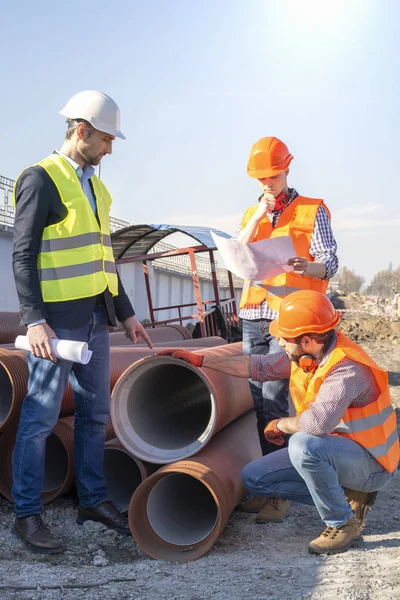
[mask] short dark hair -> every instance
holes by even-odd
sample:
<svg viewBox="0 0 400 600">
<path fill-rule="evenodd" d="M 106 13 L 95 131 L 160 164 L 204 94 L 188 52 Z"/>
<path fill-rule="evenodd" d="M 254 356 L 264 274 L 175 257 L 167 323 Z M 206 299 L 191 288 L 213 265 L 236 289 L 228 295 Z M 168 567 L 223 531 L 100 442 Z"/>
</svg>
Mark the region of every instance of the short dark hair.
<svg viewBox="0 0 400 600">
<path fill-rule="evenodd" d="M 85 126 L 88 133 L 89 134 L 85 137 L 90 137 L 91 134 L 94 129 L 94 128 L 89 122 L 84 119 L 72 119 L 68 118 L 67 121 L 68 128 L 67 129 L 65 137 L 67 139 L 71 139 L 76 130 L 77 126 L 82 122 Z"/>
<path fill-rule="evenodd" d="M 312 333 L 314 332 L 303 334 L 295 338 L 295 342 L 299 345 L 301 341 L 304 337 L 309 337 L 317 342 L 317 343 L 322 344 L 326 347 L 332 342 L 335 332 L 335 330 L 329 330 L 328 332 L 320 333 Z"/>
</svg>

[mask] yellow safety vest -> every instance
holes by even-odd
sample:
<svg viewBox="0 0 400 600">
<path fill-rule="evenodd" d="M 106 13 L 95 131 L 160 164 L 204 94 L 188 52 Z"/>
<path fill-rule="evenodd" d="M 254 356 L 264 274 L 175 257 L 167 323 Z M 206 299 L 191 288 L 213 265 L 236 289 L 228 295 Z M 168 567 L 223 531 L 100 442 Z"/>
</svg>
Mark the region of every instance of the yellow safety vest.
<svg viewBox="0 0 400 600">
<path fill-rule="evenodd" d="M 37 263 L 38 273 L 42 295 L 44 302 L 67 301 L 95 296 L 102 293 L 107 287 L 113 296 L 118 295 L 118 278 L 113 254 L 109 224 L 109 215 L 112 199 L 107 189 L 98 177 L 92 175 L 91 180 L 95 195 L 100 226 L 79 181 L 77 174 L 69 162 L 58 154 L 53 154 L 38 163 L 46 171 L 53 181 L 59 193 L 61 200 L 69 214 L 60 222 L 45 227 L 43 231 L 40 250 Z M 15 208 L 15 189 L 14 187 L 13 203 Z"/>
<path fill-rule="evenodd" d="M 380 390 L 380 394 L 375 401 L 363 407 L 348 408 L 333 433 L 350 438 L 362 446 L 389 472 L 395 472 L 399 462 L 399 445 L 395 413 L 391 404 L 387 372 L 382 369 L 355 343 L 348 338 L 341 332 L 337 332 L 337 344 L 325 364 L 318 367 L 314 373 L 306 373 L 293 362 L 291 371 L 290 384 L 290 394 L 296 410 L 296 414 L 300 414 L 309 408 L 310 404 L 315 401 L 319 390 L 329 371 L 346 356 L 356 362 L 366 365 L 371 371 Z"/>
<path fill-rule="evenodd" d="M 309 251 L 317 213 L 320 206 L 324 206 L 329 218 L 330 214 L 323 200 L 297 196 L 281 214 L 275 229 L 267 217 L 261 220 L 252 241 L 256 241 L 283 236 L 290 236 L 297 256 L 305 258 L 310 262 L 315 261 Z M 283 298 L 292 292 L 304 289 L 313 290 L 325 294 L 328 286 L 328 281 L 314 278 L 309 276 L 301 276 L 293 272 L 287 272 L 260 282 L 245 280 L 240 303 L 240 308 L 255 308 L 265 301 L 271 309 L 278 313 Z M 245 227 L 257 209 L 257 205 L 248 208 L 243 219 L 241 227 Z"/>
</svg>

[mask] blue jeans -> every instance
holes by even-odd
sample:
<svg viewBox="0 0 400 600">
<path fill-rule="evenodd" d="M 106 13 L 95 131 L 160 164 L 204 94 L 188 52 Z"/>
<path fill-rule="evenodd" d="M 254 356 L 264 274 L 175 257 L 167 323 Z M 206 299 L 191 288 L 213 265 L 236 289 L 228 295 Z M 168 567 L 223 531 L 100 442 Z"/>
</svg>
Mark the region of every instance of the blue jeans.
<svg viewBox="0 0 400 600">
<path fill-rule="evenodd" d="M 29 375 L 28 392 L 22 407 L 13 458 L 13 484 L 12 493 L 15 503 L 16 516 L 19 518 L 40 513 L 42 507 L 41 496 L 43 485 L 46 441 L 58 419 L 62 398 L 68 379 L 74 392 L 75 412 L 75 432 L 74 455 L 76 485 L 81 506 L 96 507 L 106 500 L 107 493 L 103 471 L 103 462 L 106 424 L 109 418 L 110 406 L 110 360 L 108 322 L 104 308 L 98 305 L 94 310 L 89 323 L 83 327 L 73 330 L 53 328 L 58 338 L 87 342 L 93 353 L 88 365 L 84 365 L 60 359 L 56 363 L 28 354 Z"/>
<path fill-rule="evenodd" d="M 361 446 L 352 440 L 339 435 L 330 435 L 319 437 L 302 432 L 291 435 L 288 447 L 249 463 L 242 471 L 242 480 L 245 487 L 250 493 L 256 496 L 278 497 L 309 505 L 315 505 L 321 518 L 328 526 L 340 527 L 351 519 L 353 513 L 343 491 L 344 486 L 357 491 L 371 492 L 381 490 L 392 481 L 394 474 L 388 472 Z"/>
<path fill-rule="evenodd" d="M 289 379 L 261 382 L 250 380 L 250 386 L 254 404 L 257 420 L 257 428 L 262 452 L 263 456 L 276 451 L 278 447 L 265 440 L 264 434 L 264 430 L 267 424 L 275 419 L 288 416 Z M 278 342 L 269 332 L 269 327 L 272 320 L 262 319 L 257 320 L 243 320 L 242 326 L 243 332 L 243 352 L 245 355 L 256 354 L 271 354 L 283 351 Z M 289 439 L 285 439 L 285 445 L 286 447 Z"/>
</svg>

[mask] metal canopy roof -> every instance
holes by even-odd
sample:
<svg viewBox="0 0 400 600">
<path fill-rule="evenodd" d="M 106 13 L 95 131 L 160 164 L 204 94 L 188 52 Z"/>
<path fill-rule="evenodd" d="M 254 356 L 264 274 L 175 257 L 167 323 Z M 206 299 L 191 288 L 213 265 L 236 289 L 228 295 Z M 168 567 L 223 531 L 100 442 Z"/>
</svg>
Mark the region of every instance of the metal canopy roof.
<svg viewBox="0 0 400 600">
<path fill-rule="evenodd" d="M 143 224 L 139 225 L 134 225 L 119 230 L 112 234 L 112 243 L 115 259 L 127 258 L 131 258 L 142 255 L 147 254 L 150 249 L 168 235 L 175 233 L 181 233 L 186 234 L 210 249 L 215 249 L 215 245 L 210 233 L 210 230 L 226 238 L 231 238 L 228 234 L 217 229 L 213 229 L 208 227 L 186 226 L 166 224 Z"/>
</svg>

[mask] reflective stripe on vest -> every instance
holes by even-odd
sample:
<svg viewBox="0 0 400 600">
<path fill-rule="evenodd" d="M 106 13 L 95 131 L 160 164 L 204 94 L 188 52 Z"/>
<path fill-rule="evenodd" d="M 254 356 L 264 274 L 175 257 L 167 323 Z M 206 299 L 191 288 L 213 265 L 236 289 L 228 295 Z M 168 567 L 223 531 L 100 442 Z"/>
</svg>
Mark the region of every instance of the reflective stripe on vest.
<svg viewBox="0 0 400 600">
<path fill-rule="evenodd" d="M 316 218 L 319 207 L 323 205 L 328 215 L 331 215 L 322 200 L 297 196 L 281 214 L 274 229 L 268 218 L 262 219 L 254 236 L 253 241 L 283 236 L 290 236 L 294 246 L 296 255 L 306 258 L 310 262 L 315 261 L 310 252 L 310 246 Z M 301 276 L 291 271 L 262 281 L 245 281 L 240 302 L 240 308 L 255 308 L 265 301 L 272 310 L 278 312 L 283 298 L 291 292 L 306 289 L 317 291 L 325 294 L 328 286 L 328 281 L 306 276 Z M 242 229 L 246 226 L 258 207 L 254 205 L 247 210 L 242 222 Z"/>
<path fill-rule="evenodd" d="M 68 161 L 57 154 L 53 154 L 37 164 L 45 170 L 54 182 L 62 202 L 67 210 L 67 215 L 61 222 L 44 227 L 38 258 L 38 274 L 43 300 L 47 302 L 65 301 L 94 296 L 103 292 L 107 287 L 114 296 L 118 294 L 118 278 L 113 254 L 109 224 L 109 214 L 111 203 L 111 198 L 104 184 L 94 175 L 91 179 L 97 207 L 98 221 L 83 190 L 75 171 Z"/>
<path fill-rule="evenodd" d="M 398 465 L 400 453 L 396 422 L 396 416 L 390 401 L 387 373 L 380 368 L 362 349 L 340 332 L 337 332 L 337 344 L 325 364 L 319 366 L 313 375 L 305 373 L 293 362 L 290 383 L 290 394 L 298 415 L 304 412 L 316 398 L 319 390 L 328 372 L 345 357 L 364 365 L 370 368 L 379 389 L 380 393 L 377 399 L 364 407 L 348 408 L 333 433 L 347 437 L 361 445 L 389 472 L 394 472 Z"/>
<path fill-rule="evenodd" d="M 43 268 L 38 272 L 40 281 L 50 281 L 66 279 L 103 272 L 103 269 L 109 273 L 115 273 L 115 263 L 113 263 L 108 261 L 99 260 L 88 263 L 84 263 L 76 265 L 53 268 Z"/>
</svg>

